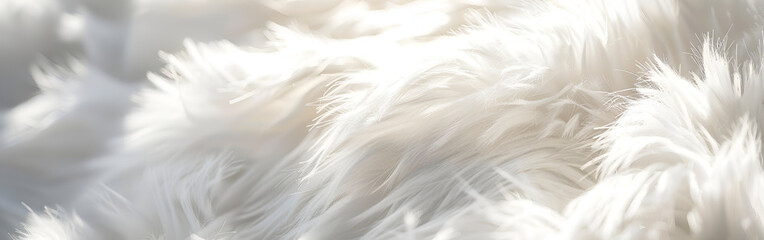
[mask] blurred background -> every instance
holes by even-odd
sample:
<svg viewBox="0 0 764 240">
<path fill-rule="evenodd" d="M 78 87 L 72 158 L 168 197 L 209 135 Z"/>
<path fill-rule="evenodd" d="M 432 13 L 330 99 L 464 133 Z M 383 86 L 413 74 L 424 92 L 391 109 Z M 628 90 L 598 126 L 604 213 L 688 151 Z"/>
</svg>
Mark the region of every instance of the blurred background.
<svg viewBox="0 0 764 240">
<path fill-rule="evenodd" d="M 157 71 L 163 64 L 157 52 L 174 52 L 180 50 L 184 39 L 192 39 L 199 41 L 229 40 L 235 43 L 246 43 L 250 45 L 262 43 L 262 30 L 268 15 L 278 14 L 272 9 L 263 5 L 263 1 L 246 1 L 228 0 L 216 1 L 194 0 L 189 1 L 167 0 L 150 1 L 146 0 L 0 0 L 0 55 L 0 110 L 6 110 L 32 97 L 38 90 L 32 77 L 33 67 L 41 65 L 69 66 L 73 60 L 86 62 L 94 68 L 123 81 L 137 81 L 144 78 L 147 71 Z"/>
</svg>

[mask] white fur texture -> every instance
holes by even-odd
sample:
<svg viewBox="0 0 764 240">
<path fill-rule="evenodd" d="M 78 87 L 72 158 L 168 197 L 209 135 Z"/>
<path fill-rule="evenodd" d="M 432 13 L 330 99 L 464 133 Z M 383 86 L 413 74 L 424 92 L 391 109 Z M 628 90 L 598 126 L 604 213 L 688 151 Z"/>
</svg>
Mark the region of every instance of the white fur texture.
<svg viewBox="0 0 764 240">
<path fill-rule="evenodd" d="M 628 239 L 764 239 L 764 175 L 761 132 L 764 127 L 764 1 L 746 0 L 527 0 L 511 1 L 489 0 L 287 0 L 107 0 L 48 0 L 36 5 L 23 0 L 1 0 L 0 5 L 0 36 L 0 58 L 5 66 L 28 66 L 40 53 L 32 66 L 0 71 L 0 93 L 23 92 L 0 100 L 7 110 L 0 111 L 0 228 L 9 238 L 24 240 L 63 239 Z M 19 85 L 32 77 L 41 93 L 19 104 L 27 90 Z"/>
</svg>

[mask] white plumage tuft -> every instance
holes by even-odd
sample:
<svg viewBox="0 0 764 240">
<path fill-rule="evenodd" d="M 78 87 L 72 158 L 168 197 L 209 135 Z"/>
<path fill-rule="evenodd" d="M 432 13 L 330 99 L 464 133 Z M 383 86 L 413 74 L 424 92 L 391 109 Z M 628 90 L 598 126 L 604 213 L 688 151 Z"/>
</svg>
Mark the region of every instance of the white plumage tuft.
<svg viewBox="0 0 764 240">
<path fill-rule="evenodd" d="M 30 14 L 0 16 L 0 35 L 12 34 L 37 40 L 26 42 L 20 37 L 0 42 L 1 60 L 28 67 L 0 73 L 0 92 L 13 91 L 24 78 L 34 79 L 41 93 L 20 103 L 21 95 L 0 99 L 0 149 L 0 229 L 16 239 L 478 239 L 764 239 L 764 182 L 761 131 L 764 127 L 764 30 L 764 2 L 741 0 L 552 1 L 330 0 L 313 1 L 177 0 L 46 1 L 41 7 L 10 0 L 0 3 L 0 11 Z"/>
</svg>

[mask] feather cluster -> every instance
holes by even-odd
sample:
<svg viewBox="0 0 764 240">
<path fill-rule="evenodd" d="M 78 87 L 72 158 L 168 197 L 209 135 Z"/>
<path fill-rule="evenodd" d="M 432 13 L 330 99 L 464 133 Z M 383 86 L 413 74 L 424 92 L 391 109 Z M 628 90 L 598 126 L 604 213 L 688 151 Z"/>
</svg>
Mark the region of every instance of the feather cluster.
<svg viewBox="0 0 764 240">
<path fill-rule="evenodd" d="M 761 132 L 764 128 L 764 1 L 743 0 L 630 0 L 624 1 L 378 0 L 159 0 L 39 0 L 5 0 L 0 3 L 0 36 L 0 88 L 0 230 L 13 240 L 64 239 L 556 239 L 764 239 L 764 175 Z"/>
</svg>

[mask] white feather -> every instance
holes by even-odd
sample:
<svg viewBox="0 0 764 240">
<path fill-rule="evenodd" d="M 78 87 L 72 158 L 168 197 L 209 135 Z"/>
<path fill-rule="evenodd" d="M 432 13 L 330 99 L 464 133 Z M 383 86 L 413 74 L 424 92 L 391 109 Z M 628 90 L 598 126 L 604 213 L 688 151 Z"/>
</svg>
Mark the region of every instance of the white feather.
<svg viewBox="0 0 764 240">
<path fill-rule="evenodd" d="M 623 239 L 764 239 L 761 132 L 764 123 L 762 71 L 762 2 L 739 0 L 713 1 L 447 1 L 433 0 L 411 1 L 238 1 L 167 0 L 147 1 L 83 2 L 83 15 L 61 14 L 62 38 L 82 42 L 84 66 L 69 77 L 52 65 L 34 76 L 43 93 L 3 114 L 0 139 L 0 228 L 19 229 L 11 235 L 19 239 Z M 124 84 L 146 75 L 145 84 Z M 155 72 L 160 58 L 167 66 Z M 45 206 L 59 206 L 57 211 L 46 210 Z"/>
</svg>

